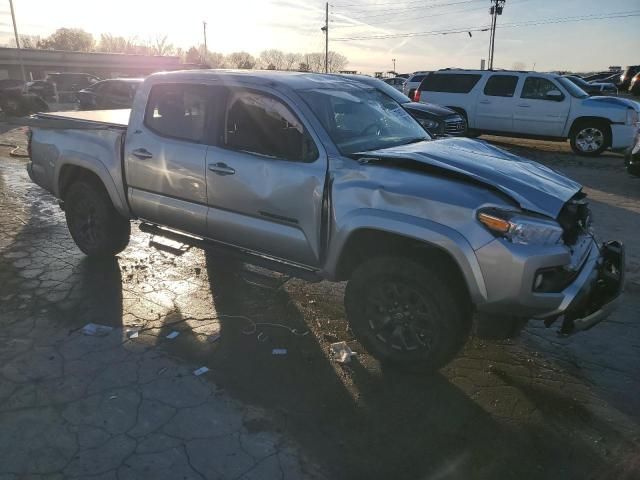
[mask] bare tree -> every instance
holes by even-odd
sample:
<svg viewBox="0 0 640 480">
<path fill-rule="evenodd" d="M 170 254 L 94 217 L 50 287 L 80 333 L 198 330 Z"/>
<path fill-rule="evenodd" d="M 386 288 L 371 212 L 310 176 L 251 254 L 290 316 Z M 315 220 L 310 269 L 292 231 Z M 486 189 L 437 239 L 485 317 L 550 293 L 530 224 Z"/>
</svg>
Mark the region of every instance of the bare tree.
<svg viewBox="0 0 640 480">
<path fill-rule="evenodd" d="M 348 62 L 347 58 L 343 55 L 329 50 L 328 55 L 328 68 L 329 72 L 335 73 L 340 71 L 344 69 Z"/>
<path fill-rule="evenodd" d="M 302 55 L 298 53 L 286 53 L 284 57 L 284 69 L 287 70 L 292 70 L 295 66 L 300 64 L 302 57 Z"/>
<path fill-rule="evenodd" d="M 59 28 L 51 35 L 37 42 L 37 48 L 58 50 L 75 51 L 92 51 L 94 44 L 94 40 L 91 34 L 81 29 L 73 28 Z"/>
<path fill-rule="evenodd" d="M 224 54 L 217 52 L 208 52 L 206 62 L 211 68 L 227 68 L 228 66 Z"/>
<path fill-rule="evenodd" d="M 167 35 L 158 35 L 149 41 L 148 44 L 151 54 L 160 56 L 171 55 L 175 54 L 176 50 L 173 44 L 169 43 Z"/>
<path fill-rule="evenodd" d="M 185 55 L 185 61 L 188 63 L 200 63 L 202 59 L 201 56 L 201 52 L 197 47 L 193 46 L 192 45 L 187 51 Z"/>
<path fill-rule="evenodd" d="M 259 64 L 261 68 L 264 68 L 276 70 L 283 70 L 286 62 L 285 57 L 285 53 L 279 50 L 275 49 L 269 49 L 261 52 L 259 56 Z"/>
<path fill-rule="evenodd" d="M 234 52 L 230 54 L 226 57 L 226 61 L 229 63 L 232 68 L 243 69 L 253 69 L 256 64 L 256 59 L 252 55 L 247 52 L 242 51 L 240 52 Z"/>
<path fill-rule="evenodd" d="M 520 61 L 517 61 L 513 63 L 512 68 L 513 70 L 520 71 L 526 70 L 526 65 L 525 63 Z"/>
<path fill-rule="evenodd" d="M 123 53 L 130 54 L 137 53 L 145 46 L 138 45 L 136 38 L 132 37 L 127 38 L 120 36 L 115 36 L 111 34 L 101 34 L 100 40 L 97 47 L 97 51 L 111 53 Z"/>
<path fill-rule="evenodd" d="M 41 39 L 40 36 L 34 35 L 20 35 L 20 44 L 21 48 L 32 49 L 38 48 L 37 46 Z M 12 39 L 11 44 L 15 46 L 15 40 Z"/>
</svg>

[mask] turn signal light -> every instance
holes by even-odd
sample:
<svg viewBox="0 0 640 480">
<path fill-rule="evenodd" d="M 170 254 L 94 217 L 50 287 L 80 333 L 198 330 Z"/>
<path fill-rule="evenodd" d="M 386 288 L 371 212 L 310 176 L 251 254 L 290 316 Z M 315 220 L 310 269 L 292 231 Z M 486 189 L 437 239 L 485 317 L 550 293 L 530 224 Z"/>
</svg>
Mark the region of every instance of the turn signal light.
<svg viewBox="0 0 640 480">
<path fill-rule="evenodd" d="M 510 222 L 501 218 L 482 212 L 478 214 L 478 220 L 484 224 L 488 228 L 493 231 L 498 232 L 503 234 L 508 232 L 511 226 Z"/>
</svg>

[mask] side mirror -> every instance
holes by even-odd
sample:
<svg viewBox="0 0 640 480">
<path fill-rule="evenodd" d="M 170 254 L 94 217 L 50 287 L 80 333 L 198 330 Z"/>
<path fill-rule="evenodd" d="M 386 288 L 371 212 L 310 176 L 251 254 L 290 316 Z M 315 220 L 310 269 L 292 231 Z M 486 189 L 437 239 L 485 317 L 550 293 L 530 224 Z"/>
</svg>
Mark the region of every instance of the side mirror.
<svg viewBox="0 0 640 480">
<path fill-rule="evenodd" d="M 551 90 L 545 95 L 546 99 L 556 101 L 562 101 L 564 97 L 562 93 L 558 90 Z"/>
</svg>

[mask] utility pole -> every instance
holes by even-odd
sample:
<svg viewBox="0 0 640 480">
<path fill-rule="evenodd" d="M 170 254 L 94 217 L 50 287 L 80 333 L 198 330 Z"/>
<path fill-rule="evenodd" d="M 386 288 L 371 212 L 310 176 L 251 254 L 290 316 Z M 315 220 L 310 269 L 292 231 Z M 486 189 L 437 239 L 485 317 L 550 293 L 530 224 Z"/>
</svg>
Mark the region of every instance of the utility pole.
<svg viewBox="0 0 640 480">
<path fill-rule="evenodd" d="M 203 21 L 203 26 L 204 46 L 204 50 L 203 54 L 202 63 L 205 63 L 208 51 L 207 46 L 207 32 L 206 30 L 207 26 L 207 22 Z"/>
<path fill-rule="evenodd" d="M 506 1 L 507 0 L 491 0 L 492 5 L 489 12 L 492 17 L 489 52 L 488 69 L 491 70 L 493 69 L 494 58 L 495 40 L 495 36 L 497 20 L 497 16 L 502 14 Z"/>
<path fill-rule="evenodd" d="M 27 81 L 22 55 L 17 27 L 13 5 L 13 1 L 9 0 L 11 13 L 12 17 L 14 32 L 16 45 L 18 52 L 18 59 L 20 64 L 22 77 L 22 81 Z"/>
<path fill-rule="evenodd" d="M 325 15 L 325 25 L 321 29 L 325 34 L 325 73 L 328 73 L 328 45 L 329 23 L 329 4 L 330 3 L 326 2 Z"/>
<path fill-rule="evenodd" d="M 396 59 L 394 58 L 392 59 L 393 65 L 393 70 L 394 74 L 397 74 L 396 69 Z"/>
</svg>

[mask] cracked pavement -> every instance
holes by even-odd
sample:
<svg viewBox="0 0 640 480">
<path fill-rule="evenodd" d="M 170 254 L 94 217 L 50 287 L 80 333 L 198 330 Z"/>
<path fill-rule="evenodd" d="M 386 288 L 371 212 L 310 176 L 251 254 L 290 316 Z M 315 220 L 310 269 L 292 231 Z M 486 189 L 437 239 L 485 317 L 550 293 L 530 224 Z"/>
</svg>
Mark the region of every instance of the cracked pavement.
<svg viewBox="0 0 640 480">
<path fill-rule="evenodd" d="M 89 261 L 75 248 L 55 199 L 27 179 L 24 159 L 11 158 L 7 146 L 0 151 L 0 480 L 78 478 L 113 479 L 182 479 L 527 478 L 631 479 L 640 477 L 640 250 L 636 243 L 640 211 L 640 181 L 625 175 L 620 157 L 605 157 L 586 162 L 567 154 L 514 143 L 504 145 L 564 171 L 583 183 L 592 197 L 600 235 L 628 241 L 630 285 L 621 307 L 609 320 L 590 331 L 566 339 L 532 321 L 518 339 L 503 341 L 470 340 L 461 355 L 437 376 L 427 377 L 383 369 L 354 342 L 344 318 L 341 284 L 311 284 L 214 257 L 202 251 L 139 232 L 134 225 L 130 246 L 113 261 Z M 328 344 L 345 339 L 359 355 L 353 365 L 341 367 L 328 359 Z M 84 336 L 80 328 L 91 322 L 114 328 L 105 336 Z M 24 132 L 18 128 L 0 136 L 2 143 L 24 143 Z M 287 356 L 272 356 L 272 348 L 287 348 Z M 201 365 L 211 370 L 200 377 L 192 374 Z M 173 330 L 181 333 L 174 339 L 165 338 Z"/>
</svg>

